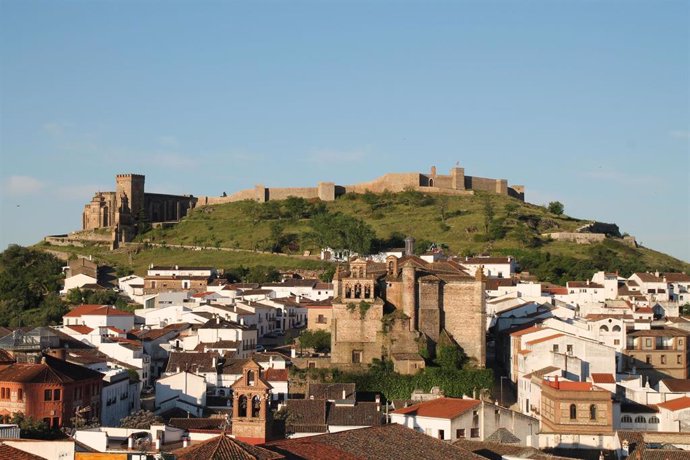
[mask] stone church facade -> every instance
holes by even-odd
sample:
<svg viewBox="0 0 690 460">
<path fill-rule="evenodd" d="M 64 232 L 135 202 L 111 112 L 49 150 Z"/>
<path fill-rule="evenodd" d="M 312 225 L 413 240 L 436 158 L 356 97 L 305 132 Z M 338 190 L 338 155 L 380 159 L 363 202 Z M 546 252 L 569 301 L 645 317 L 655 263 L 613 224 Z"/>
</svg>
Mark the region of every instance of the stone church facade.
<svg viewBox="0 0 690 460">
<path fill-rule="evenodd" d="M 384 263 L 361 260 L 351 261 L 348 271 L 337 271 L 334 280 L 335 298 L 333 308 L 331 362 L 337 365 L 369 364 L 375 359 L 407 356 L 410 360 L 421 353 L 433 356 L 437 345 L 449 339 L 458 344 L 477 365 L 483 367 L 486 361 L 486 321 L 485 288 L 482 271 L 478 269 L 476 277 L 470 276 L 458 263 L 448 260 L 428 262 L 414 255 L 406 255 L 400 258 L 389 256 Z"/>
</svg>

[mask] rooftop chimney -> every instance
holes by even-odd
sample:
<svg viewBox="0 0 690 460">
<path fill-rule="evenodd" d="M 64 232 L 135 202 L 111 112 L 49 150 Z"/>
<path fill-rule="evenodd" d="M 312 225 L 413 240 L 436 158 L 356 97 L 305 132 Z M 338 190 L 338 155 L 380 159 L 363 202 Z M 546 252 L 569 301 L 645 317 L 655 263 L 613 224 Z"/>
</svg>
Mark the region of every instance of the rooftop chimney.
<svg viewBox="0 0 690 460">
<path fill-rule="evenodd" d="M 405 238 L 405 250 L 404 255 L 409 256 L 414 255 L 414 247 L 415 239 L 411 236 L 409 236 Z"/>
</svg>

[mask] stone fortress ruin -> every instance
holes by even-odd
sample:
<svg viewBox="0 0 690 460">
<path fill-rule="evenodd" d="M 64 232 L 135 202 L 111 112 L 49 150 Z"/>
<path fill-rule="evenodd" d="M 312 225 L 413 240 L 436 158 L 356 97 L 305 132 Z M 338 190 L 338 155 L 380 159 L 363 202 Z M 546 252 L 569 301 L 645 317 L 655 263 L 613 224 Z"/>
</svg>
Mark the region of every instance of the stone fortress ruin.
<svg viewBox="0 0 690 460">
<path fill-rule="evenodd" d="M 90 230 L 111 229 L 113 243 L 131 241 L 135 235 L 139 224 L 146 223 L 152 224 L 179 221 L 188 214 L 190 210 L 197 206 L 212 205 L 247 200 L 262 202 L 285 199 L 291 196 L 309 199 L 320 199 L 324 201 L 334 201 L 337 197 L 350 193 L 364 193 L 368 191 L 378 193 L 386 191 L 399 192 L 412 189 L 420 192 L 451 195 L 472 194 L 476 190 L 511 196 L 524 202 L 524 187 L 519 185 L 509 186 L 507 180 L 486 178 L 466 175 L 463 167 L 453 167 L 448 175 L 437 174 L 436 167 L 432 166 L 429 173 L 388 173 L 372 181 L 350 185 L 337 185 L 332 182 L 319 182 L 316 187 L 288 188 L 269 188 L 260 184 L 251 189 L 242 190 L 227 196 L 218 197 L 185 195 L 170 195 L 145 192 L 145 176 L 137 174 L 117 174 L 116 179 L 116 190 L 108 192 L 97 192 L 85 206 L 82 217 L 82 230 Z"/>
</svg>

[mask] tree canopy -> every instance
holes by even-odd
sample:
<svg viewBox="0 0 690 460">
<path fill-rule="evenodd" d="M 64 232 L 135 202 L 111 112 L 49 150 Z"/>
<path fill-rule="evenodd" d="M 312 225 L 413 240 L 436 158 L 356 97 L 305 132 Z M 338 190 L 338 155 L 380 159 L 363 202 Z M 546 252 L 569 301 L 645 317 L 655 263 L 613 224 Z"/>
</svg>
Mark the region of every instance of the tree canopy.
<svg viewBox="0 0 690 460">
<path fill-rule="evenodd" d="M 56 324 L 67 311 L 65 304 L 60 299 L 58 294 L 62 281 L 62 263 L 53 255 L 37 250 L 16 245 L 11 245 L 0 254 L 0 326 L 22 326 Z"/>
</svg>

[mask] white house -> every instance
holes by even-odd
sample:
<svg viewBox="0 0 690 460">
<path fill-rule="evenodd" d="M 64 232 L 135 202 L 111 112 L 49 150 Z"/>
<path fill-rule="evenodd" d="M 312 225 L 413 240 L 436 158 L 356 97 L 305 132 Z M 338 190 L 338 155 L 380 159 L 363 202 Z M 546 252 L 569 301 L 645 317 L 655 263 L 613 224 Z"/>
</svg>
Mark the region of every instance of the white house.
<svg viewBox="0 0 690 460">
<path fill-rule="evenodd" d="M 120 421 L 131 413 L 140 410 L 140 382 L 131 380 L 129 373 L 123 369 L 113 369 L 107 371 L 103 378 L 103 386 L 101 396 L 101 426 L 120 426 Z"/>
<path fill-rule="evenodd" d="M 212 267 L 186 267 L 177 265 L 173 266 L 158 266 L 150 265 L 147 271 L 147 276 L 153 276 L 170 277 L 174 276 L 179 277 L 204 277 L 209 278 L 218 274 L 217 270 Z"/>
<path fill-rule="evenodd" d="M 133 313 L 120 310 L 113 306 L 105 305 L 79 305 L 63 316 L 63 326 L 78 325 L 85 325 L 93 329 L 100 327 L 113 327 L 125 331 L 131 330 L 134 326 L 134 315 Z"/>
<path fill-rule="evenodd" d="M 391 423 L 397 423 L 439 439 L 453 441 L 466 438 L 471 440 L 482 441 L 488 439 L 500 428 L 505 428 L 518 439 L 521 445 L 531 444 L 531 437 L 536 435 L 539 431 L 539 424 L 538 420 L 492 404 L 473 399 L 446 398 L 442 397 L 395 410 L 390 415 Z"/>
<path fill-rule="evenodd" d="M 160 378 L 156 382 L 155 400 L 156 412 L 161 413 L 176 408 L 189 412 L 193 416 L 199 417 L 203 416 L 203 412 L 206 405 L 206 396 L 207 384 L 204 377 L 185 371 L 173 375 Z"/>
<path fill-rule="evenodd" d="M 482 265 L 484 275 L 488 277 L 505 278 L 511 278 L 516 270 L 516 262 L 514 258 L 510 257 L 491 257 L 480 256 L 470 258 L 466 256 L 465 260 L 457 260 L 466 270 L 471 276 L 475 275 L 477 269 Z"/>
</svg>

